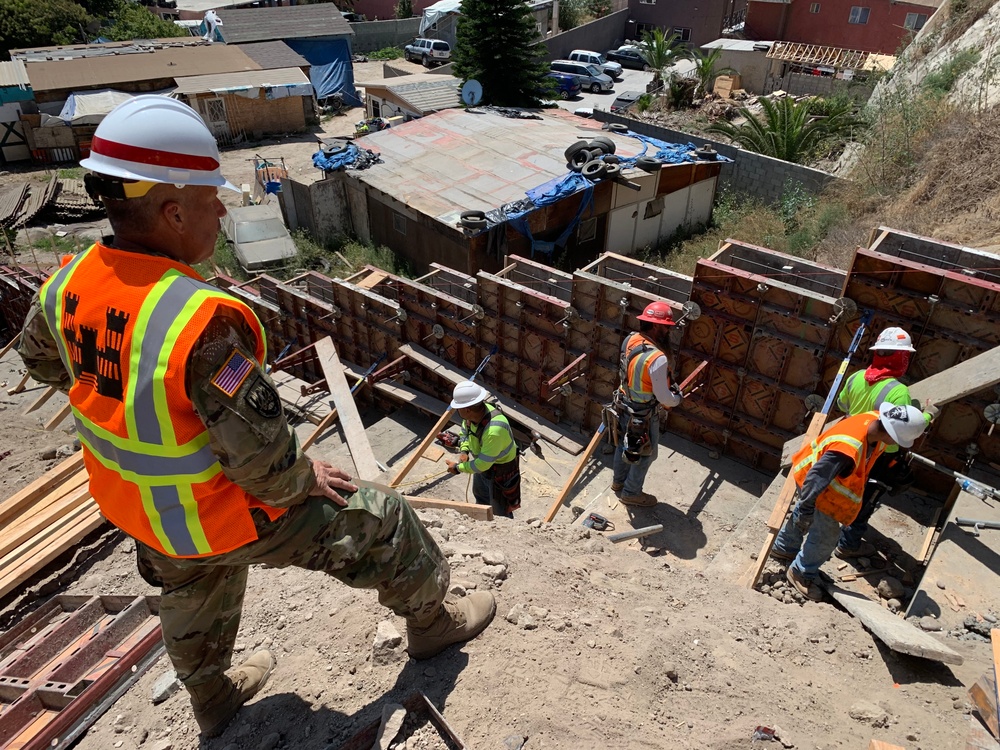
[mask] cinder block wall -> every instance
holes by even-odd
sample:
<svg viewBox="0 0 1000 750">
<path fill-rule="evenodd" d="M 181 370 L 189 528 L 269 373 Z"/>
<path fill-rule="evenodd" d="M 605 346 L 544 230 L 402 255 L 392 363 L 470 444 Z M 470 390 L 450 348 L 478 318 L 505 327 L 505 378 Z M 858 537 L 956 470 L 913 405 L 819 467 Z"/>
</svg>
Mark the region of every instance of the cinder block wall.
<svg viewBox="0 0 1000 750">
<path fill-rule="evenodd" d="M 842 179 L 827 172 L 761 155 L 703 137 L 624 117 L 596 109 L 593 117 L 602 122 L 626 124 L 634 132 L 674 143 L 690 143 L 699 146 L 707 143 L 721 154 L 733 159 L 733 163 L 723 164 L 720 176 L 720 187 L 742 194 L 753 195 L 768 203 L 778 203 L 789 188 L 795 185 L 811 193 L 818 193 L 829 184 Z"/>
<path fill-rule="evenodd" d="M 420 16 L 407 19 L 360 22 L 350 24 L 354 34 L 351 44 L 353 52 L 359 54 L 367 53 L 394 46 L 399 47 L 403 46 L 416 37 L 419 32 Z"/>
</svg>

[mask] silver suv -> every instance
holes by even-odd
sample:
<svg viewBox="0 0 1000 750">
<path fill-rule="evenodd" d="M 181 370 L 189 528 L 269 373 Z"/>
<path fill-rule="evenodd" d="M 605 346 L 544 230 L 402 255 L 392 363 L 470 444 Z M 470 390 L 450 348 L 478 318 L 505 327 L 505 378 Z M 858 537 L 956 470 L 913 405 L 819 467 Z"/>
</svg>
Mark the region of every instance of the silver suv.
<svg viewBox="0 0 1000 750">
<path fill-rule="evenodd" d="M 567 59 L 573 61 L 591 64 L 597 67 L 612 78 L 617 80 L 622 77 L 623 66 L 617 62 L 609 61 L 603 54 L 588 50 L 573 50 L 569 55 Z"/>
<path fill-rule="evenodd" d="M 426 67 L 431 67 L 432 64 L 443 64 L 450 61 L 451 53 L 450 45 L 446 41 L 423 38 L 418 38 L 404 47 L 404 57 L 407 61 L 420 62 Z"/>
<path fill-rule="evenodd" d="M 596 94 L 605 91 L 611 91 L 613 87 L 613 82 L 610 76 L 604 73 L 598 68 L 591 64 L 567 60 L 555 60 L 550 66 L 552 71 L 569 74 L 577 78 L 583 88 Z"/>
</svg>

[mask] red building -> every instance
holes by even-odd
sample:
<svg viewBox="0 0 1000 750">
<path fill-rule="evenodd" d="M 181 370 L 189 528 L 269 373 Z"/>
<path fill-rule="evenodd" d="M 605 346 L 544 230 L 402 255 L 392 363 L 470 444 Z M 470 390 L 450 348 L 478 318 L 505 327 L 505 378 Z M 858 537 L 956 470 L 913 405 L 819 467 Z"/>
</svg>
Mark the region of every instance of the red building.
<svg viewBox="0 0 1000 750">
<path fill-rule="evenodd" d="M 751 39 L 797 42 L 893 55 L 906 40 L 919 31 L 943 0 L 750 0 L 745 23 L 745 35 Z"/>
<path fill-rule="evenodd" d="M 682 42 L 692 47 L 698 47 L 721 37 L 724 29 L 738 19 L 746 5 L 746 0 L 629 0 L 630 15 L 625 32 L 626 38 L 639 39 L 646 32 L 658 28 L 676 33 Z"/>
</svg>

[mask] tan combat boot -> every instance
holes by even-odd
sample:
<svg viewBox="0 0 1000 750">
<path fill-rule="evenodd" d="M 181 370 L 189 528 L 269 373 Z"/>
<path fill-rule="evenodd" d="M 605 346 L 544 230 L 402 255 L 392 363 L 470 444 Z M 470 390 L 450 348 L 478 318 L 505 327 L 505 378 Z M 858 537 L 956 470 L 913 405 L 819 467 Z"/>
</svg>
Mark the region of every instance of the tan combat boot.
<svg viewBox="0 0 1000 750">
<path fill-rule="evenodd" d="M 657 505 L 658 501 L 654 495 L 644 492 L 640 492 L 635 495 L 621 495 L 619 499 L 622 504 L 637 507 L 652 507 Z"/>
<path fill-rule="evenodd" d="M 262 650 L 255 653 L 238 668 L 204 685 L 188 688 L 195 716 L 203 735 L 213 737 L 220 735 L 244 703 L 258 693 L 265 685 L 276 664 L 276 660 L 268 650 Z"/>
<path fill-rule="evenodd" d="M 490 624 L 494 617 L 496 609 L 495 600 L 491 592 L 474 592 L 460 599 L 444 601 L 434 617 L 429 623 L 422 626 L 407 622 L 407 651 L 414 659 L 426 659 L 436 655 L 452 644 L 464 642 L 474 638 Z"/>
</svg>

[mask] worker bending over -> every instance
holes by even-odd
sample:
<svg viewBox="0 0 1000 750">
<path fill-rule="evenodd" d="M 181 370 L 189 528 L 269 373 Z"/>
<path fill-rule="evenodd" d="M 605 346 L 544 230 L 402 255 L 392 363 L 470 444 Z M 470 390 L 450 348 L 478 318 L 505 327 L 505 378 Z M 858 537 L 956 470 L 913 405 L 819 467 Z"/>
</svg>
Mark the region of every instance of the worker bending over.
<svg viewBox="0 0 1000 750">
<path fill-rule="evenodd" d="M 261 650 L 229 672 L 251 563 L 322 571 L 353 587 L 377 590 L 380 602 L 406 620 L 409 653 L 423 659 L 481 632 L 492 620 L 496 604 L 488 592 L 446 601 L 450 574 L 448 562 L 408 505 L 397 496 L 355 486 L 346 473 L 302 453 L 265 367 L 266 340 L 261 322 L 243 301 L 205 282 L 191 265 L 211 259 L 225 208 L 216 195 L 219 187 L 235 188 L 221 175 L 216 141 L 196 111 L 173 98 L 144 94 L 119 105 L 98 125 L 89 157 L 83 161 L 88 192 L 105 205 L 114 235 L 74 257 L 44 283 L 27 316 L 18 350 L 34 379 L 68 392 L 93 496 L 105 518 L 136 540 L 139 573 L 162 591 L 159 613 L 165 649 L 189 696 L 202 733 L 218 736 L 243 704 L 264 686 L 276 664 L 270 651 Z"/>
<path fill-rule="evenodd" d="M 665 302 L 652 302 L 639 317 L 639 331 L 632 334 L 622 343 L 620 361 L 620 388 L 614 393 L 613 408 L 618 420 L 612 489 L 624 505 L 651 507 L 657 505 L 657 497 L 643 491 L 644 478 L 658 453 L 659 433 L 659 416 L 657 405 L 670 409 L 679 405 L 682 399 L 680 392 L 670 381 L 668 357 L 665 352 L 669 347 L 669 335 L 674 323 L 669 305 Z"/>
<path fill-rule="evenodd" d="M 847 417 L 878 409 L 885 403 L 900 406 L 910 405 L 912 401 L 908 388 L 899 380 L 907 371 L 914 348 L 910 337 L 902 328 L 891 327 L 882 331 L 870 350 L 874 352 L 871 365 L 866 369 L 857 371 L 847 378 L 837 400 L 838 407 Z M 843 559 L 872 556 L 876 551 L 874 545 L 863 541 L 870 518 L 878 506 L 886 486 L 891 494 L 897 494 L 913 484 L 913 475 L 905 461 L 905 452 L 894 446 L 888 446 L 872 467 L 864 492 L 861 509 L 853 522 L 842 529 L 835 555 Z M 929 422 L 938 409 L 928 404 L 924 406 L 925 419 Z"/>
<path fill-rule="evenodd" d="M 792 475 L 797 486 L 798 502 L 776 539 L 772 555 L 778 559 L 791 560 L 785 577 L 800 593 L 815 601 L 822 599 L 822 592 L 815 582 L 820 568 L 830 557 L 836 546 L 843 525 L 850 525 L 859 513 L 866 482 L 870 471 L 887 446 L 910 447 L 926 428 L 927 422 L 922 412 L 915 407 L 884 403 L 879 410 L 848 417 L 828 428 L 817 438 L 801 448 L 792 458 Z"/>
<path fill-rule="evenodd" d="M 454 474 L 473 473 L 472 488 L 476 504 L 492 506 L 495 514 L 513 519 L 513 511 L 519 508 L 521 503 L 521 480 L 519 468 L 519 456 L 511 427 L 505 415 L 496 407 L 486 402 L 489 392 L 472 381 L 462 381 L 454 388 L 451 408 L 457 410 L 463 419 L 459 462 L 447 461 L 448 471 Z"/>
</svg>

